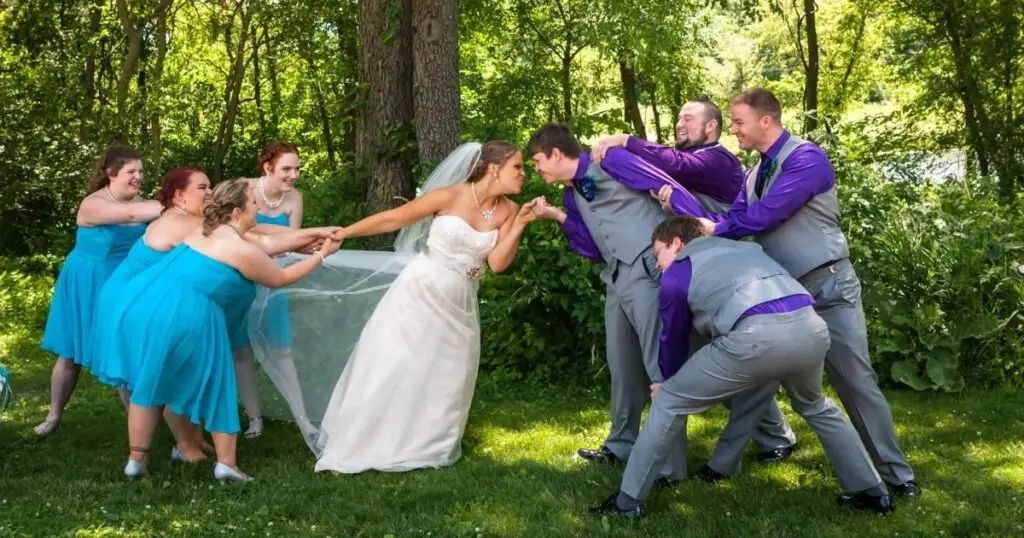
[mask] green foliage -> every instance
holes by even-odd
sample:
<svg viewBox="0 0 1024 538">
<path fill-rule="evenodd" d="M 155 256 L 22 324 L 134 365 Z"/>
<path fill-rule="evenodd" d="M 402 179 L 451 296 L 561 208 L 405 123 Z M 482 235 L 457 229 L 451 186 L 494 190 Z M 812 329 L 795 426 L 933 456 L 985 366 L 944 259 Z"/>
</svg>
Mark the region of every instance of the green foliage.
<svg viewBox="0 0 1024 538">
<path fill-rule="evenodd" d="M 481 362 L 483 368 L 501 379 L 511 381 L 523 379 L 544 383 L 592 376 L 604 367 L 604 285 L 598 278 L 599 268 L 568 249 L 562 232 L 556 224 L 538 220 L 528 228 L 513 266 L 507 273 L 499 275 L 490 274 L 483 280 L 480 288 L 482 329 L 485 335 Z M 536 181 L 530 183 L 523 199 L 545 194 L 552 203 L 561 203 L 561 190 Z"/>
</svg>

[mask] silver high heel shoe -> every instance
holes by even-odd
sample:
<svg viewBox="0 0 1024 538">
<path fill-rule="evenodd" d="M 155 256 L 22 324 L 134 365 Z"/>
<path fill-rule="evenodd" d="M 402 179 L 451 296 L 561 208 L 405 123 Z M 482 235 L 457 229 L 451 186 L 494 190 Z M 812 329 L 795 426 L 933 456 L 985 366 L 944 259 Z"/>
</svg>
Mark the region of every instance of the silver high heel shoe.
<svg viewBox="0 0 1024 538">
<path fill-rule="evenodd" d="M 248 439 L 255 439 L 261 436 L 263 429 L 263 422 L 261 417 L 256 417 L 254 418 L 250 418 L 249 427 L 245 433 L 245 437 Z"/>
<path fill-rule="evenodd" d="M 135 480 L 140 479 L 147 475 L 146 465 L 141 461 L 129 459 L 124 468 L 124 475 L 130 480 Z"/>
<path fill-rule="evenodd" d="M 254 481 L 252 477 L 243 475 L 230 466 L 227 465 L 220 462 L 217 462 L 214 469 L 214 479 L 223 484 L 223 483 L 231 481 L 244 482 Z"/>
</svg>

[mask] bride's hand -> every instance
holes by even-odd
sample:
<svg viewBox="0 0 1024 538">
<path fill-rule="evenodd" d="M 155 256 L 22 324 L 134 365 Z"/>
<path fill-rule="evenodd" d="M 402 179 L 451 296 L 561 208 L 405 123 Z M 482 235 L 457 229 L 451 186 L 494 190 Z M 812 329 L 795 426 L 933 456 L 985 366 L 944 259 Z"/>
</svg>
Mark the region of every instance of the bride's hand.
<svg viewBox="0 0 1024 538">
<path fill-rule="evenodd" d="M 343 228 L 339 226 L 328 226 L 324 227 L 317 228 L 320 237 L 324 238 L 333 237 L 340 233 Z"/>
<path fill-rule="evenodd" d="M 321 247 L 324 241 L 324 238 L 319 238 L 314 240 L 302 247 L 295 251 L 304 254 L 313 254 L 317 249 Z"/>
<path fill-rule="evenodd" d="M 539 197 L 522 205 L 515 219 L 515 225 L 521 226 L 525 226 L 537 219 L 538 215 L 535 209 L 540 199 Z"/>
<path fill-rule="evenodd" d="M 332 227 L 336 230 L 331 234 L 330 238 L 336 241 L 341 242 L 345 239 L 344 232 L 344 227 Z"/>
</svg>

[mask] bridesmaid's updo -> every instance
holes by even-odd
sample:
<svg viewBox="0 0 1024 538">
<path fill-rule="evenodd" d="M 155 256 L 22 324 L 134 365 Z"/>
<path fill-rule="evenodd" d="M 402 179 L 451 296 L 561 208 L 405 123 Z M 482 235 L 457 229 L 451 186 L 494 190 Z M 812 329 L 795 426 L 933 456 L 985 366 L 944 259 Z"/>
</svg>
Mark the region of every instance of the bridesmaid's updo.
<svg viewBox="0 0 1024 538">
<path fill-rule="evenodd" d="M 114 145 L 107 148 L 98 159 L 93 171 L 90 176 L 87 188 L 89 194 L 93 193 L 107 186 L 110 182 L 110 176 L 116 175 L 125 165 L 132 161 L 142 161 L 142 155 L 135 149 L 125 145 Z"/>
<path fill-rule="evenodd" d="M 488 142 L 482 146 L 480 157 L 476 164 L 468 176 L 466 182 L 473 183 L 483 178 L 491 164 L 495 164 L 499 166 L 503 165 L 514 155 L 520 150 L 514 145 L 508 142 L 501 140 Z"/>
<path fill-rule="evenodd" d="M 209 236 L 215 228 L 230 221 L 234 209 L 240 209 L 245 210 L 248 202 L 250 185 L 249 180 L 241 178 L 222 182 L 214 188 L 211 200 L 204 209 L 203 216 L 203 236 Z"/>
<path fill-rule="evenodd" d="M 196 167 L 178 167 L 168 172 L 163 179 L 160 188 L 153 197 L 162 204 L 165 209 L 169 209 L 173 204 L 175 194 L 180 191 L 186 190 L 189 186 L 191 177 L 196 174 L 205 173 L 203 169 Z"/>
</svg>

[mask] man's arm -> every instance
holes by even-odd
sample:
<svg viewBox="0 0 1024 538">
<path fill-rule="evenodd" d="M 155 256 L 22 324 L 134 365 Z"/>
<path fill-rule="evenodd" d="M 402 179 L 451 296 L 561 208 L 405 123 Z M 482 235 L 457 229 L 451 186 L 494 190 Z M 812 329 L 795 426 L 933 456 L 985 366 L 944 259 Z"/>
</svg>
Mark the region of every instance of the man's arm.
<svg viewBox="0 0 1024 538">
<path fill-rule="evenodd" d="M 641 158 L 621 148 L 611 148 L 601 162 L 600 167 L 613 178 L 630 189 L 654 194 L 660 191 L 663 186 L 668 185 L 672 187 L 672 192 L 669 201 L 674 212 L 683 215 L 710 218 L 710 214 L 706 211 L 698 199 L 687 189 L 673 179 L 662 170 Z"/>
<path fill-rule="evenodd" d="M 688 358 L 689 352 L 689 338 L 692 327 L 692 316 L 688 303 L 688 289 L 692 274 L 691 262 L 687 259 L 671 266 L 662 276 L 659 300 L 659 311 L 662 322 L 659 351 L 659 365 L 664 381 L 674 375 Z"/>
<path fill-rule="evenodd" d="M 727 218 L 717 223 L 715 227 L 714 235 L 733 239 L 737 239 L 750 235 L 756 235 L 772 230 L 792 217 L 804 205 L 814 197 L 831 189 L 835 184 L 834 172 L 830 163 L 820 148 L 808 145 L 806 150 L 799 148 L 787 159 L 783 162 L 781 174 L 768 190 L 764 197 L 752 203 L 747 203 L 746 188 L 742 190 L 737 202 L 743 197 L 743 205 L 734 204 Z"/>
</svg>

